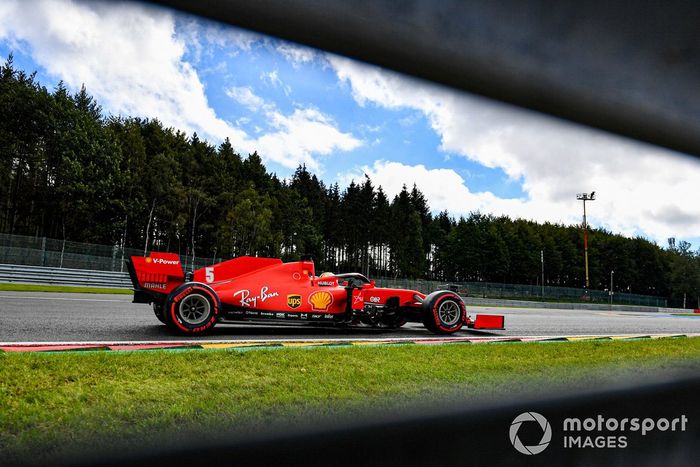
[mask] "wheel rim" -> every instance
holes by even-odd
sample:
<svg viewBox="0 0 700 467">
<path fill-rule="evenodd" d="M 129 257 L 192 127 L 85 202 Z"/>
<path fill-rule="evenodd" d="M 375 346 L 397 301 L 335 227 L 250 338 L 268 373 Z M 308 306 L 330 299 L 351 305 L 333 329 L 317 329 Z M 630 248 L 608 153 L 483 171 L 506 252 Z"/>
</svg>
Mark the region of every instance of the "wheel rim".
<svg viewBox="0 0 700 467">
<path fill-rule="evenodd" d="M 197 294 L 191 294 L 186 297 L 180 302 L 179 309 L 179 315 L 184 322 L 190 325 L 197 325 L 201 324 L 209 318 L 210 310 L 210 303 L 204 296 Z"/>
<path fill-rule="evenodd" d="M 457 302 L 453 300 L 445 300 L 439 305 L 438 312 L 438 316 L 442 324 L 446 326 L 452 326 L 458 323 L 461 317 L 461 308 Z"/>
</svg>

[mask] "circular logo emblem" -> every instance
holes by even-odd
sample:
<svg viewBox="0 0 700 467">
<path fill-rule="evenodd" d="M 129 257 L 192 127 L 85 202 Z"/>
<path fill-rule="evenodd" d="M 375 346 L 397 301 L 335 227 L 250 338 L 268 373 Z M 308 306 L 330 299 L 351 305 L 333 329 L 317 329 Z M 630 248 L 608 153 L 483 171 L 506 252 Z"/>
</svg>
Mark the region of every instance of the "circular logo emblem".
<svg viewBox="0 0 700 467">
<path fill-rule="evenodd" d="M 521 453 L 527 455 L 535 455 L 540 453 L 546 449 L 550 442 L 552 437 L 552 432 L 550 424 L 545 417 L 538 413 L 534 412 L 526 412 L 517 416 L 511 424 L 509 433 L 511 442 L 515 449 Z M 543 433 L 542 437 L 538 444 L 530 446 L 524 446 L 518 436 L 518 432 L 523 422 L 537 422 L 541 428 Z"/>
</svg>

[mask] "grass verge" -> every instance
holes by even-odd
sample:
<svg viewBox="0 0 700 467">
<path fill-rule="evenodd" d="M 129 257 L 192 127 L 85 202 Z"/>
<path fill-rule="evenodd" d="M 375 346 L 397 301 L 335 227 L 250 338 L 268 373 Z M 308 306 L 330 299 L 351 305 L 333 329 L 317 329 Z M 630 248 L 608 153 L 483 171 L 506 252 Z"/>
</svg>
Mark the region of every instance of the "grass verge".
<svg viewBox="0 0 700 467">
<path fill-rule="evenodd" d="M 85 287 L 79 286 L 64 286 L 54 285 L 32 284 L 4 283 L 0 283 L 0 291 L 15 291 L 38 292 L 51 292 L 74 293 L 114 294 L 133 294 L 133 290 L 129 289 L 117 288 Z"/>
<path fill-rule="evenodd" d="M 529 393 L 533 388 L 594 387 L 609 381 L 612 373 L 618 378 L 641 377 L 663 370 L 700 370 L 700 338 L 678 338 L 674 339 L 561 343 L 461 344 L 428 346 L 411 345 L 263 350 L 243 352 L 218 350 L 206 351 L 89 352 L 0 354 L 0 458 L 10 463 L 29 458 L 36 462 L 74 450 L 114 443 L 137 446 L 144 442 L 190 430 L 253 429 L 275 423 L 301 423 L 309 418 L 347 416 L 420 405 L 447 396 L 476 398 Z"/>
</svg>

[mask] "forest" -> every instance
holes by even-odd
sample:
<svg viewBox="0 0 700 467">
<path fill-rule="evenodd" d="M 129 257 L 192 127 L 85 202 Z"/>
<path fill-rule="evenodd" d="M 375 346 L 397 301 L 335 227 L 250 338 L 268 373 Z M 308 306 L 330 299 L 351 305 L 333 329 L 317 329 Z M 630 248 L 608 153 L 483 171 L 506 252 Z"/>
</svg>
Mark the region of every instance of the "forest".
<svg viewBox="0 0 700 467">
<path fill-rule="evenodd" d="M 227 139 L 217 146 L 152 119 L 106 115 L 85 87 L 72 94 L 62 82 L 50 90 L 40 84 L 34 75 L 15 68 L 11 56 L 0 68 L 0 232 L 173 252 L 198 257 L 228 258 L 240 255 L 279 256 L 287 260 L 312 253 L 320 270 L 361 271 L 376 276 L 531 284 L 540 284 L 543 264 L 545 285 L 579 287 L 584 286 L 583 235 L 581 225 L 544 224 L 475 212 L 455 219 L 449 212 L 433 213 L 425 197 L 416 186 L 407 186 L 392 199 L 367 176 L 344 187 L 326 184 L 302 165 L 286 180 L 267 170 L 259 153 L 240 155 Z M 628 238 L 593 226 L 589 238 L 590 288 L 606 290 L 613 269 L 615 290 L 680 299 L 684 294 L 692 305 L 700 294 L 700 255 L 688 242 L 671 240 L 662 247 L 644 238 Z"/>
</svg>

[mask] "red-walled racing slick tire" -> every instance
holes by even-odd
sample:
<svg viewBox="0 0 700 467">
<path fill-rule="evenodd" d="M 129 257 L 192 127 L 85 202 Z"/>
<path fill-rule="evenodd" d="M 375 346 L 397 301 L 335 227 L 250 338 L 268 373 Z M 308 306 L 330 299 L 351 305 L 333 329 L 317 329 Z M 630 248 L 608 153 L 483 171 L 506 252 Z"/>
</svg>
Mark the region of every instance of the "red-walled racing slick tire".
<svg viewBox="0 0 700 467">
<path fill-rule="evenodd" d="M 168 321 L 167 316 L 165 313 L 164 307 L 162 302 L 154 302 L 152 305 L 154 313 L 154 314 L 159 321 L 164 324 L 169 325 Z"/>
<path fill-rule="evenodd" d="M 221 307 L 216 293 L 208 286 L 198 283 L 184 283 L 171 292 L 166 301 L 166 323 L 174 329 L 183 334 L 200 334 L 212 329 L 216 323 Z"/>
<path fill-rule="evenodd" d="M 427 329 L 435 333 L 442 334 L 451 334 L 460 330 L 466 321 L 467 317 L 465 305 L 460 297 L 453 292 L 443 291 L 437 291 L 427 296 L 423 303 L 422 313 L 423 323 Z"/>
</svg>

